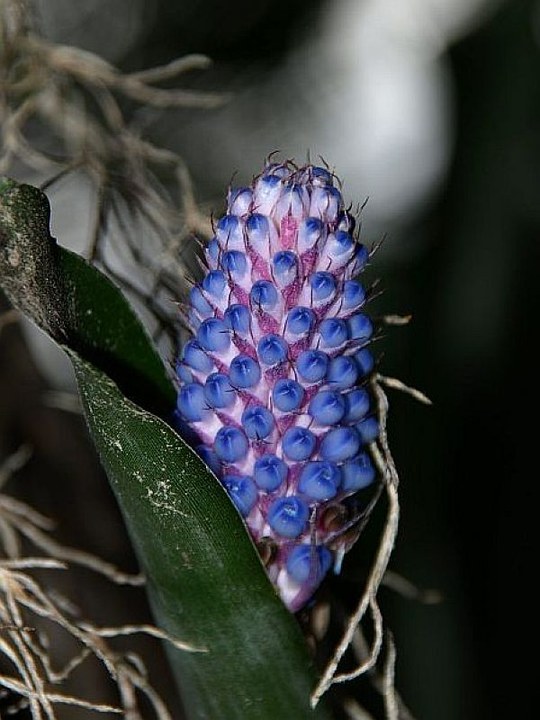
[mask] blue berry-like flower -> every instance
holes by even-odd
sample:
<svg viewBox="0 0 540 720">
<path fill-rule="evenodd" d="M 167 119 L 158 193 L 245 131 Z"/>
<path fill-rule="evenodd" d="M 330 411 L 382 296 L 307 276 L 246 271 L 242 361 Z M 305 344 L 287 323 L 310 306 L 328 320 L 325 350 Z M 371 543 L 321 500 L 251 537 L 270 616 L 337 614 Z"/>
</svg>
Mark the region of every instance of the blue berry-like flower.
<svg viewBox="0 0 540 720">
<path fill-rule="evenodd" d="M 329 170 L 311 165 L 298 168 L 291 163 L 269 164 L 250 186 L 229 191 L 227 212 L 216 224 L 215 236 L 206 247 L 206 273 L 202 281 L 190 290 L 187 317 L 193 334 L 183 348 L 177 368 L 179 385 L 177 414 L 200 438 L 196 449 L 227 490 L 257 544 L 273 552 L 265 554 L 267 571 L 286 605 L 294 612 L 307 603 L 334 562 L 348 547 L 346 537 L 324 519 L 329 514 L 343 518 L 343 531 L 351 526 L 346 511 L 350 497 L 374 483 L 377 477 L 368 446 L 378 439 L 379 431 L 369 380 L 375 364 L 368 346 L 374 333 L 372 321 L 365 312 L 366 292 L 357 278 L 370 256 L 354 234 L 356 220 L 345 210 L 342 196 Z M 333 512 L 337 504 L 343 512 Z"/>
</svg>

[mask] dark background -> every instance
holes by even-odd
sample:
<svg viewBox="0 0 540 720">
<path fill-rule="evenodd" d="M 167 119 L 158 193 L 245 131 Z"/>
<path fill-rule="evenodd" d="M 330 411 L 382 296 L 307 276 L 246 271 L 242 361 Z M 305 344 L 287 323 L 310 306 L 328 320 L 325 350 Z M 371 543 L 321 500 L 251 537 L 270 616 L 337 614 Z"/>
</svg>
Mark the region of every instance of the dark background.
<svg viewBox="0 0 540 720">
<path fill-rule="evenodd" d="M 438 588 L 445 598 L 439 605 L 425 605 L 381 591 L 398 648 L 397 685 L 418 720 L 532 718 L 536 664 L 533 632 L 537 632 L 536 596 L 532 586 L 538 567 L 536 549 L 536 423 L 533 395 L 536 389 L 538 294 L 540 251 L 540 3 L 511 0 L 482 4 L 482 12 L 445 41 L 434 59 L 444 115 L 437 134 L 444 149 L 431 179 L 416 196 L 397 207 L 383 205 L 385 183 L 359 155 L 357 177 L 344 176 L 346 197 L 358 203 L 371 196 L 365 212 L 367 241 L 388 235 L 370 273 L 381 278 L 384 292 L 373 311 L 412 313 L 410 327 L 390 329 L 384 343 L 384 371 L 424 390 L 435 404 L 429 409 L 400 394 L 391 394 L 390 439 L 401 477 L 402 522 L 391 567 L 422 588 Z M 140 69 L 189 52 L 205 52 L 215 59 L 215 69 L 190 81 L 194 86 L 235 91 L 230 107 L 217 111 L 183 111 L 153 119 L 149 131 L 157 142 L 173 147 L 188 160 L 198 197 L 220 214 L 224 189 L 236 169 L 244 182 L 259 166 L 246 170 L 242 159 L 260 150 L 260 161 L 276 147 L 302 161 L 308 148 L 341 170 L 331 152 L 339 143 L 314 145 L 307 122 L 302 145 L 295 143 L 279 97 L 308 113 L 309 99 L 295 98 L 296 87 L 287 86 L 287 62 L 300 44 L 324 35 L 324 26 L 343 3 L 238 0 L 234 3 L 161 0 L 153 3 L 119 3 L 132 39 L 106 45 L 108 3 L 79 3 L 82 19 L 65 2 L 43 3 L 43 28 L 52 38 L 102 52 L 125 70 Z M 77 466 L 83 451 L 72 447 L 57 470 L 66 435 L 58 429 L 57 448 L 48 437 L 39 449 L 23 493 L 51 514 L 65 493 L 43 488 L 41 471 L 68 476 Z M 15 369 L 3 348 L 0 388 L 5 433 L 28 432 L 39 438 L 40 425 L 29 408 L 9 396 Z M 81 502 L 117 522 L 114 510 L 100 510 L 111 501 L 89 454 L 72 514 Z M 90 550 L 100 550 L 94 534 L 66 516 L 59 531 L 79 539 Z M 438 149 L 420 145 L 416 162 L 414 152 L 405 155 L 411 174 Z M 125 563 L 122 540 L 106 542 L 108 557 Z M 339 112 L 357 113 L 358 106 L 344 88 Z M 416 2 L 408 17 L 411 24 L 420 23 L 426 3 Z M 401 108 L 389 106 L 399 129 Z M 41 370 L 58 379 L 48 359 Z M 264 146 L 264 123 L 270 123 L 268 146 Z M 84 447 L 84 431 L 76 426 L 77 441 Z M 62 201 L 60 188 L 52 194 L 53 205 Z M 77 424 L 54 413 L 55 423 Z M 355 164 L 354 149 L 340 148 Z M 395 169 L 407 178 L 399 157 Z M 392 165 L 381 155 L 382 169 Z M 350 197 L 360 186 L 362 197 Z M 372 184 L 383 197 L 373 197 Z M 244 125 L 234 125 L 241 113 Z"/>
</svg>

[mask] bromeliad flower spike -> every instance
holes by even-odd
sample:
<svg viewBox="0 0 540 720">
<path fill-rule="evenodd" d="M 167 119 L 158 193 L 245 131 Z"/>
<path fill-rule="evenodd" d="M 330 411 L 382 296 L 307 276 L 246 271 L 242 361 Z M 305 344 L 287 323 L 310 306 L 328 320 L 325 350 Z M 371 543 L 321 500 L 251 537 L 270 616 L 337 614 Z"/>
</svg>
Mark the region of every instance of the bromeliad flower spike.
<svg viewBox="0 0 540 720">
<path fill-rule="evenodd" d="M 332 565 L 338 571 L 348 542 L 346 534 L 336 531 L 336 518 L 344 517 L 356 493 L 374 482 L 376 475 L 368 447 L 380 434 L 368 382 L 374 363 L 368 346 L 373 335 L 373 324 L 364 311 L 366 292 L 356 278 L 368 263 L 368 252 L 355 236 L 355 220 L 347 210 L 333 175 L 327 169 L 309 164 L 300 168 L 288 162 L 268 165 L 251 186 L 229 191 L 227 212 L 217 224 L 215 236 L 205 249 L 207 272 L 202 282 L 191 289 L 187 319 L 192 335 L 183 348 L 178 367 L 179 389 L 177 406 L 178 424 L 187 423 L 196 434 L 198 453 L 220 479 L 243 518 L 265 562 L 268 574 L 286 605 L 294 613 L 307 603 Z"/>
</svg>

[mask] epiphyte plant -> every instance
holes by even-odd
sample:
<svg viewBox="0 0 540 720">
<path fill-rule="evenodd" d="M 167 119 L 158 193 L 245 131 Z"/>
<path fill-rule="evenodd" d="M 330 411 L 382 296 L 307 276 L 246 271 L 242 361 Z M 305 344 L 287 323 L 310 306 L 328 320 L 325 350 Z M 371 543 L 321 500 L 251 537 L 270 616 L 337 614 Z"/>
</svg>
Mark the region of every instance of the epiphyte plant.
<svg viewBox="0 0 540 720">
<path fill-rule="evenodd" d="M 356 678 L 376 666 L 385 639 L 377 595 L 395 540 L 399 514 L 397 474 L 387 445 L 385 384 L 403 389 L 401 384 L 376 372 L 369 346 L 375 331 L 363 308 L 368 295 L 357 279 L 370 255 L 355 236 L 354 219 L 345 207 L 334 177 L 326 168 L 270 163 L 250 187 L 229 192 L 227 212 L 207 246 L 205 278 L 193 286 L 185 313 L 192 332 L 178 359 L 176 388 L 145 330 L 121 293 L 102 273 L 50 238 L 48 199 L 38 189 L 7 179 L 0 180 L 0 280 L 9 300 L 67 351 L 73 363 L 88 425 L 118 501 L 145 575 L 154 613 L 162 628 L 192 652 L 169 647 L 171 665 L 189 718 L 216 720 L 329 720 L 331 714 L 324 697 L 332 685 Z M 360 598 L 321 677 L 316 672 L 299 624 L 291 613 L 306 605 L 331 565 L 337 570 L 383 489 L 387 499 L 386 523 Z M 372 638 L 354 671 L 338 673 L 339 665 L 369 614 Z M 400 701 L 393 686 L 393 647 L 389 638 L 383 687 L 387 718 L 395 718 Z M 266 566 L 265 571 L 246 530 L 246 524 Z M 366 504 L 363 487 L 374 489 Z M 385 322 L 401 321 L 392 315 Z"/>
<path fill-rule="evenodd" d="M 205 278 L 193 288 L 185 316 L 193 336 L 178 359 L 176 385 L 144 328 L 121 292 L 97 267 L 143 304 L 170 340 L 176 337 L 170 314 L 183 284 L 187 232 L 205 236 L 210 224 L 195 202 L 185 164 L 175 152 L 154 147 L 125 122 L 116 94 L 159 107 L 188 104 L 216 105 L 220 97 L 153 87 L 187 70 L 205 67 L 209 59 L 196 55 L 153 70 L 124 76 L 101 59 L 71 47 L 54 47 L 33 31 L 26 2 L 0 3 L 2 90 L 0 104 L 5 139 L 0 168 L 8 168 L 13 155 L 38 168 L 57 166 L 59 156 L 30 146 L 23 131 L 29 120 L 42 119 L 60 137 L 65 132 L 65 169 L 84 167 L 95 180 L 99 198 L 88 264 L 49 236 L 49 201 L 38 189 L 0 177 L 0 284 L 10 302 L 66 350 L 74 366 L 86 420 L 119 505 L 145 577 L 154 615 L 166 635 L 183 642 L 169 647 L 171 666 L 189 720 L 330 720 L 327 692 L 334 685 L 364 675 L 383 696 L 387 719 L 409 716 L 393 686 L 395 649 L 385 635 L 376 597 L 395 541 L 399 514 L 398 479 L 386 439 L 386 398 L 382 386 L 404 387 L 376 372 L 369 347 L 374 330 L 363 306 L 368 294 L 356 279 L 369 257 L 357 239 L 354 217 L 345 209 L 338 180 L 327 168 L 270 162 L 249 187 L 229 192 L 227 213 L 206 248 Z M 386 521 L 363 585 L 356 609 L 344 619 L 339 596 L 331 609 L 332 619 L 345 627 L 341 638 L 320 676 L 293 612 L 307 603 L 331 566 L 337 571 L 379 496 L 385 494 Z M 109 261 L 111 239 L 152 276 L 151 288 L 143 293 Z M 54 717 L 49 704 L 62 701 L 55 685 L 44 690 L 25 669 L 18 687 L 37 707 L 33 717 Z M 19 617 L 19 628 L 6 627 L 18 652 L 22 641 L 34 653 L 32 622 Z M 183 200 L 180 214 L 174 193 L 155 181 L 172 171 Z M 136 242 L 121 219 L 149 218 Z M 366 717 L 351 696 L 345 698 L 349 717 Z M 156 252 L 151 227 L 167 250 Z M 127 692 L 127 714 L 135 716 L 131 692 Z M 246 531 L 246 524 L 257 546 L 267 574 Z M 312 621 L 325 606 L 324 602 L 313 607 Z M 157 716 L 170 720 L 163 707 Z M 13 679 L 2 675 L 0 687 Z"/>
<path fill-rule="evenodd" d="M 220 479 L 246 523 L 264 561 L 269 576 L 287 607 L 294 612 L 305 606 L 331 567 L 338 573 L 359 516 L 354 495 L 374 482 L 377 474 L 368 447 L 378 438 L 379 428 L 370 383 L 375 361 L 368 347 L 375 329 L 364 309 L 368 293 L 357 279 L 369 260 L 368 250 L 355 236 L 355 218 L 345 207 L 338 180 L 327 168 L 310 164 L 300 167 L 289 161 L 281 163 L 270 162 L 249 186 L 229 190 L 226 214 L 215 224 L 215 234 L 205 249 L 205 277 L 191 288 L 184 318 L 192 334 L 184 346 L 177 367 L 178 384 L 177 421 L 181 433 L 187 425 L 195 433 L 194 446 L 207 465 Z"/>
</svg>

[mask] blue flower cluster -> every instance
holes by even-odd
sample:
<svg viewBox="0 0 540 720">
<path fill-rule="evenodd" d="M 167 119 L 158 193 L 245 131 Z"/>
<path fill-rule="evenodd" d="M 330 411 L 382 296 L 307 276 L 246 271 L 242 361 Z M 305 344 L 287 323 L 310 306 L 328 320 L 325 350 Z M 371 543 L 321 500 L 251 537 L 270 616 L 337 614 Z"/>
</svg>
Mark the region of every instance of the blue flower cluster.
<svg viewBox="0 0 540 720">
<path fill-rule="evenodd" d="M 375 363 L 368 347 L 375 329 L 365 310 L 366 292 L 357 278 L 369 259 L 368 250 L 354 237 L 355 220 L 344 208 L 342 196 L 328 170 L 311 165 L 300 168 L 288 163 L 271 165 L 248 187 L 229 192 L 227 214 L 216 224 L 215 235 L 206 248 L 207 271 L 201 283 L 191 289 L 186 316 L 193 334 L 184 346 L 178 367 L 178 415 L 198 434 L 200 455 L 222 482 L 256 541 L 273 548 L 266 570 L 288 607 L 294 612 L 308 601 L 344 545 L 339 534 L 325 525 L 325 511 L 373 483 L 376 475 L 368 448 L 379 436 L 369 381 Z"/>
</svg>

